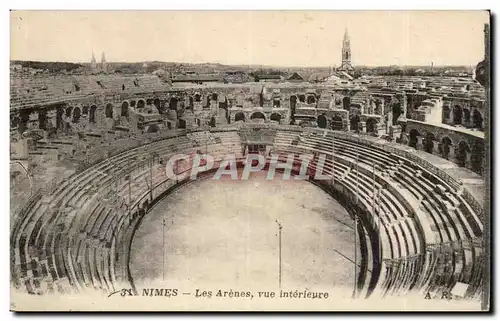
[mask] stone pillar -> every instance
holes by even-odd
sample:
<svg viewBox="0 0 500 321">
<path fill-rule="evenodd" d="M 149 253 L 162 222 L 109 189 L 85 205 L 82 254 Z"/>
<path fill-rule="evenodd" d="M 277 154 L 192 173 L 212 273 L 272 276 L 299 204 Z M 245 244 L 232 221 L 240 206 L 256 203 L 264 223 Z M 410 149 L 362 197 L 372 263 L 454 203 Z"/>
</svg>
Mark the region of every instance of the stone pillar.
<svg viewBox="0 0 500 321">
<path fill-rule="evenodd" d="M 456 162 L 456 158 L 455 157 L 456 153 L 455 151 L 455 147 L 454 145 L 450 145 L 449 148 L 448 160 L 453 161 L 451 162 Z"/>
<path fill-rule="evenodd" d="M 342 122 L 342 127 L 344 131 L 350 131 L 350 123 L 348 119 L 343 119 Z"/>
<path fill-rule="evenodd" d="M 38 129 L 39 127 L 39 115 L 38 111 L 32 111 L 29 115 L 29 120 L 27 126 L 28 129 Z"/>
<path fill-rule="evenodd" d="M 470 169 L 472 168 L 471 157 L 471 152 L 467 152 L 469 153 L 466 153 L 465 166 L 466 168 Z"/>
<path fill-rule="evenodd" d="M 401 97 L 401 115 L 404 117 L 402 118 L 407 118 L 407 98 L 406 94 L 403 94 Z"/>
<path fill-rule="evenodd" d="M 360 130 L 361 131 L 359 132 L 366 133 L 366 122 L 362 121 L 360 121 L 358 125 L 358 127 Z"/>
<path fill-rule="evenodd" d="M 441 143 L 440 143 L 437 141 L 433 141 L 433 148 L 432 152 L 433 154 L 441 156 Z"/>
<path fill-rule="evenodd" d="M 401 144 L 406 145 L 410 144 L 409 143 L 408 134 L 403 132 L 401 134 Z"/>
<path fill-rule="evenodd" d="M 140 132 L 140 131 L 138 128 L 138 115 L 135 113 L 131 114 L 129 114 L 129 129 L 130 133 L 134 133 L 136 134 Z"/>
<path fill-rule="evenodd" d="M 49 110 L 47 113 L 47 127 L 50 128 L 56 128 L 57 126 L 57 114 L 56 110 Z"/>
<path fill-rule="evenodd" d="M 210 109 L 213 113 L 218 114 L 218 108 L 219 110 L 218 101 L 210 100 Z"/>
<path fill-rule="evenodd" d="M 380 123 L 376 123 L 375 126 L 375 132 L 377 135 L 378 136 L 384 135 L 388 133 L 385 125 Z"/>
<path fill-rule="evenodd" d="M 399 137 L 402 137 L 402 133 L 403 134 L 401 130 L 401 126 L 399 125 L 393 125 L 389 126 L 389 134 L 394 141 L 398 140 Z"/>
<path fill-rule="evenodd" d="M 105 113 L 105 108 L 101 105 L 97 105 L 97 107 L 95 111 L 95 122 L 98 127 L 105 125 L 106 116 Z"/>
<path fill-rule="evenodd" d="M 421 136 L 417 136 L 417 140 L 416 149 L 419 150 L 423 150 L 423 137 Z"/>
<path fill-rule="evenodd" d="M 389 111 L 387 115 L 388 115 L 387 119 L 386 126 L 387 133 L 390 133 L 391 128 L 393 125 L 393 115 L 392 111 Z"/>
</svg>

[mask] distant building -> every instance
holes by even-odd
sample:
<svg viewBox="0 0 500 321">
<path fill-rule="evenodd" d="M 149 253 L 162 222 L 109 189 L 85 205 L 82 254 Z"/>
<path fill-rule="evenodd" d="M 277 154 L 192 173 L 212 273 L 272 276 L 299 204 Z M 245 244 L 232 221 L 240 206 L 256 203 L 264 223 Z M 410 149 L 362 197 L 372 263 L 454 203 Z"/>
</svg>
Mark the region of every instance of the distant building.
<svg viewBox="0 0 500 321">
<path fill-rule="evenodd" d="M 246 82 L 248 77 L 245 72 L 240 70 L 236 70 L 236 71 L 227 71 L 224 77 L 224 82 L 229 83 L 242 83 Z"/>
<path fill-rule="evenodd" d="M 255 75 L 254 76 L 254 81 L 257 82 L 274 82 L 283 80 L 283 78 L 281 75 L 275 74 L 257 74 Z"/>
<path fill-rule="evenodd" d="M 337 69 L 340 71 L 351 72 L 355 69 L 352 67 L 351 60 L 351 55 L 350 40 L 348 34 L 347 28 L 346 27 L 343 40 L 342 53 L 342 61 L 341 66 Z"/>
<path fill-rule="evenodd" d="M 94 53 L 95 52 L 92 52 L 91 65 L 91 71 L 94 73 L 98 72 L 97 71 L 97 64 L 96 59 Z"/>
<path fill-rule="evenodd" d="M 108 71 L 107 64 L 105 56 L 105 54 L 106 53 L 102 52 L 101 61 L 101 70 L 103 73 L 107 73 Z"/>
<path fill-rule="evenodd" d="M 162 68 L 160 68 L 152 72 L 152 74 L 158 76 L 162 76 L 166 75 L 166 71 Z"/>
<path fill-rule="evenodd" d="M 292 81 L 304 81 L 304 79 L 301 75 L 296 72 L 295 72 L 290 76 L 289 76 L 287 80 Z"/>
<path fill-rule="evenodd" d="M 171 82 L 176 83 L 182 82 L 185 83 L 195 83 L 200 84 L 208 82 L 223 82 L 224 80 L 222 76 L 218 75 L 203 74 L 201 75 L 192 74 L 188 75 L 174 75 L 171 80 Z"/>
<path fill-rule="evenodd" d="M 108 67 L 104 52 L 102 52 L 100 65 L 98 64 L 95 57 L 94 52 L 92 52 L 92 56 L 90 65 L 91 71 L 92 74 L 103 73 L 108 73 Z"/>
</svg>

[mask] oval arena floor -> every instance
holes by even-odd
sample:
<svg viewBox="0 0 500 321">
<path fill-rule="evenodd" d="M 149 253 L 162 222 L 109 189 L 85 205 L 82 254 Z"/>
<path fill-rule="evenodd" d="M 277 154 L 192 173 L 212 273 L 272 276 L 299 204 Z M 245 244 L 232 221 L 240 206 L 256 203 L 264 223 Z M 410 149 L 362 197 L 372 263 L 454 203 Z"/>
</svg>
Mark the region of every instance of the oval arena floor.
<svg viewBox="0 0 500 321">
<path fill-rule="evenodd" d="M 158 203 L 146 216 L 137 230 L 131 247 L 130 270 L 137 288 L 166 286 L 192 289 L 211 286 L 246 289 L 256 287 L 278 288 L 279 254 L 278 220 L 282 225 L 282 288 L 333 289 L 345 288 L 350 296 L 353 287 L 355 244 L 354 223 L 345 209 L 329 195 L 307 181 L 282 180 L 280 176 L 273 180 L 266 180 L 266 173 L 251 173 L 249 180 L 232 181 L 227 176 L 221 180 L 206 179 L 194 181 L 169 195 Z"/>
</svg>

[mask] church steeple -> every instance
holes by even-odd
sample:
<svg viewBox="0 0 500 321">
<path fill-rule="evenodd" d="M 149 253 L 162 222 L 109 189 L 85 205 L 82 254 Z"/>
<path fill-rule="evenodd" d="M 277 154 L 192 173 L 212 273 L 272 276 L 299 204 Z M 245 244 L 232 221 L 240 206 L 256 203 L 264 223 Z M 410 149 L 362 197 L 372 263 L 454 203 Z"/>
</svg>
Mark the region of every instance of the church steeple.
<svg viewBox="0 0 500 321">
<path fill-rule="evenodd" d="M 341 65 L 339 69 L 341 71 L 345 71 L 349 72 L 354 70 L 351 64 L 351 56 L 350 41 L 347 28 L 346 28 L 344 33 L 342 49 L 342 61 Z"/>
<path fill-rule="evenodd" d="M 90 64 L 91 66 L 91 72 L 95 73 L 97 69 L 97 63 L 94 52 L 92 50 L 92 56 Z"/>
<path fill-rule="evenodd" d="M 346 27 L 343 40 L 343 43 L 349 45 L 349 40 L 348 31 Z"/>
<path fill-rule="evenodd" d="M 101 61 L 101 71 L 105 73 L 107 73 L 107 64 L 105 56 L 105 54 L 106 53 L 102 52 Z"/>
</svg>

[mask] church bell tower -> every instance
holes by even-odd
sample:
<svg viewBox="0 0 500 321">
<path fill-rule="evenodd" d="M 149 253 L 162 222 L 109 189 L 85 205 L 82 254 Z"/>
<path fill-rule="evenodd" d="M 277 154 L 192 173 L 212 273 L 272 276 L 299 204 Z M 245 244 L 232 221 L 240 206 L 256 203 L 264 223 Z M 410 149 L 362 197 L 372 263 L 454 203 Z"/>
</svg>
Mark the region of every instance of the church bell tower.
<svg viewBox="0 0 500 321">
<path fill-rule="evenodd" d="M 342 61 L 341 65 L 338 70 L 341 71 L 352 72 L 353 68 L 351 64 L 351 54 L 350 41 L 347 29 L 345 29 L 344 38 L 343 37 L 342 56 Z"/>
</svg>

